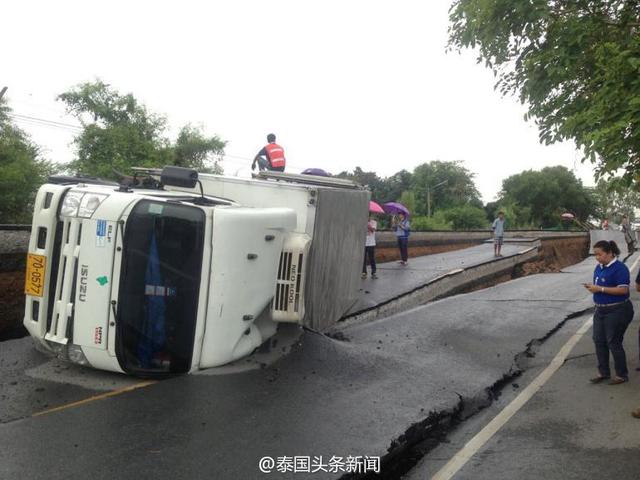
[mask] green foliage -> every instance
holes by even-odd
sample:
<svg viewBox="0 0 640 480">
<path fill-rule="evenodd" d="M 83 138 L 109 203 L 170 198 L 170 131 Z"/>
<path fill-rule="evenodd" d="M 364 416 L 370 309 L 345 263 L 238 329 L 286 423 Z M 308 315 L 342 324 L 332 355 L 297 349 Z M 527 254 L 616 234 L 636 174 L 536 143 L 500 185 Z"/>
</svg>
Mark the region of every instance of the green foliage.
<svg viewBox="0 0 640 480">
<path fill-rule="evenodd" d="M 431 214 L 439 210 L 469 204 L 482 208 L 482 204 L 479 193 L 474 182 L 474 174 L 468 170 L 458 161 L 450 162 L 433 161 L 419 165 L 412 174 L 404 169 L 387 178 L 381 178 L 373 171 L 366 172 L 357 166 L 353 172 L 343 171 L 336 177 L 349 179 L 370 187 L 372 199 L 381 204 L 393 201 L 398 201 L 406 205 L 414 215 L 423 215 L 427 214 L 427 191 L 431 196 Z M 435 186 L 444 181 L 443 185 Z"/>
<path fill-rule="evenodd" d="M 42 158 L 39 149 L 24 132 L 11 123 L 9 115 L 10 111 L 4 98 L 0 100 L 0 223 L 31 223 L 33 202 L 38 187 L 43 183 L 52 170 L 51 164 Z"/>
<path fill-rule="evenodd" d="M 527 206 L 522 206 L 512 201 L 504 201 L 497 205 L 493 214 L 490 218 L 490 224 L 498 217 L 498 212 L 501 211 L 505 214 L 505 224 L 507 229 L 539 229 L 541 224 L 534 225 L 531 219 L 531 208 Z"/>
<path fill-rule="evenodd" d="M 445 209 L 470 203 L 482 207 L 480 196 L 474 182 L 474 174 L 464 167 L 460 161 L 445 162 L 436 160 L 417 166 L 413 173 L 411 183 L 411 190 L 415 193 L 417 202 L 416 213 L 420 215 L 428 214 L 428 194 L 430 194 L 431 214 L 439 209 Z"/>
<path fill-rule="evenodd" d="M 113 178 L 118 175 L 113 170 L 127 174 L 132 166 L 159 167 L 170 164 L 216 172 L 221 171 L 218 162 L 224 150 L 225 143 L 215 136 L 210 138 L 205 137 L 201 129 L 186 125 L 180 132 L 177 140 L 174 145 L 164 136 L 166 128 L 166 117 L 151 113 L 130 94 L 122 95 L 99 80 L 92 83 L 84 83 L 57 97 L 66 104 L 68 111 L 76 116 L 84 127 L 83 132 L 76 137 L 77 158 L 67 166 L 71 171 L 106 178 Z"/>
<path fill-rule="evenodd" d="M 403 193 L 411 189 L 412 174 L 408 171 L 404 169 L 385 179 L 384 178 L 377 192 L 378 197 L 382 203 L 393 201 L 399 201 Z"/>
<path fill-rule="evenodd" d="M 600 179 L 594 189 L 590 190 L 595 202 L 595 210 L 594 215 L 600 220 L 607 218 L 612 222 L 620 223 L 622 215 L 626 215 L 632 220 L 634 220 L 634 210 L 640 207 L 640 193 L 633 189 L 628 188 L 625 182 L 620 177 L 614 177 L 607 179 Z"/>
<path fill-rule="evenodd" d="M 496 86 L 503 94 L 517 94 L 528 107 L 527 118 L 534 119 L 539 129 L 540 140 L 546 144 L 571 139 L 584 151 L 584 159 L 596 164 L 598 176 L 624 170 L 622 179 L 628 186 L 632 181 L 640 182 L 640 38 L 640 7 L 636 0 L 603 1 L 599 0 L 574 1 L 570 0 L 455 0 L 450 11 L 449 46 L 456 49 L 477 48 L 478 60 L 493 70 L 498 79 Z"/>
<path fill-rule="evenodd" d="M 464 205 L 444 210 L 441 212 L 447 222 L 451 224 L 453 230 L 468 230 L 489 228 L 484 209 L 471 205 Z"/>
<path fill-rule="evenodd" d="M 380 203 L 385 203 L 389 201 L 394 201 L 397 199 L 389 200 L 383 194 L 385 180 L 381 178 L 373 171 L 364 171 L 361 167 L 357 166 L 353 172 L 343 171 L 336 175 L 336 177 L 341 178 L 349 179 L 369 188 L 371 192 L 371 199 Z"/>
<path fill-rule="evenodd" d="M 413 191 L 406 191 L 401 194 L 399 201 L 411 212 L 416 212 L 416 200 L 415 195 Z"/>
<path fill-rule="evenodd" d="M 545 167 L 540 171 L 528 170 L 509 177 L 503 181 L 500 203 L 501 207 L 512 221 L 511 227 L 524 226 L 550 228 L 561 224 L 561 214 L 568 211 L 574 214 L 579 220 L 584 221 L 594 212 L 594 199 L 572 172 L 562 166 Z"/>
<path fill-rule="evenodd" d="M 219 163 L 224 150 L 225 143 L 218 136 L 210 137 L 206 137 L 203 132 L 201 127 L 196 128 L 190 125 L 186 125 L 181 129 L 173 149 L 173 164 L 179 166 L 193 168 L 201 172 L 222 174 L 222 168 Z"/>
<path fill-rule="evenodd" d="M 414 231 L 423 231 L 446 230 L 453 230 L 452 223 L 448 221 L 444 218 L 443 212 L 439 211 L 431 217 L 422 216 L 418 216 L 410 218 L 411 229 Z"/>
</svg>

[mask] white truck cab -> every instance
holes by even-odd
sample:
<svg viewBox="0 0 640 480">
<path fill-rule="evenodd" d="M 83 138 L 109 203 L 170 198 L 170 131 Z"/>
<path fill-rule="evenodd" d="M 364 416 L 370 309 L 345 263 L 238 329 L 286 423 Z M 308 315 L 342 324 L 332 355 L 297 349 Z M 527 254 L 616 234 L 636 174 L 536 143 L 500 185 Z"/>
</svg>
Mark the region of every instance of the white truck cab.
<svg viewBox="0 0 640 480">
<path fill-rule="evenodd" d="M 201 174 L 191 170 L 168 166 L 162 171 L 146 171 L 155 178 L 155 189 L 130 188 L 91 179 L 55 177 L 41 187 L 36 198 L 27 265 L 25 327 L 43 348 L 71 361 L 101 369 L 148 377 L 176 374 L 222 365 L 247 355 L 276 332 L 277 322 L 292 322 L 320 329 L 337 321 L 355 299 L 362 256 L 369 193 L 353 184 L 324 185 L 304 184 L 290 178 L 247 180 Z M 334 201 L 350 212 L 346 217 L 330 215 Z M 337 246 L 348 251 L 331 252 Z M 329 309 L 322 304 L 334 301 Z"/>
</svg>

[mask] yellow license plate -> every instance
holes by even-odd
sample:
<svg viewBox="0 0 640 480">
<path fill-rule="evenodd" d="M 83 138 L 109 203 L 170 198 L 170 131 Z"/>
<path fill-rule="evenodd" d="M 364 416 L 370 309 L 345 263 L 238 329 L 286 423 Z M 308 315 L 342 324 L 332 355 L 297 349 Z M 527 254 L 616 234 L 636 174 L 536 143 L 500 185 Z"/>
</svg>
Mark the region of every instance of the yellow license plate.
<svg viewBox="0 0 640 480">
<path fill-rule="evenodd" d="M 42 297 L 43 295 L 46 267 L 46 258 L 44 255 L 32 254 L 28 254 L 25 284 L 25 294 L 35 296 Z"/>
</svg>

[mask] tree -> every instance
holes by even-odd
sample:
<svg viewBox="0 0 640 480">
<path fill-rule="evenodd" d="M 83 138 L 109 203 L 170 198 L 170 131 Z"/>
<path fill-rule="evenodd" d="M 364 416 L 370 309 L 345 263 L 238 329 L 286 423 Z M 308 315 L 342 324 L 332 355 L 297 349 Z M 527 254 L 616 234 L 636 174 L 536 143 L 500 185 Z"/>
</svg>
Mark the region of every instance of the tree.
<svg viewBox="0 0 640 480">
<path fill-rule="evenodd" d="M 357 166 L 352 173 L 348 171 L 341 172 L 335 177 L 351 180 L 369 188 L 372 195 L 372 199 L 379 200 L 379 193 L 381 192 L 383 181 L 374 171 L 364 171 L 361 167 Z"/>
<path fill-rule="evenodd" d="M 216 136 L 212 137 L 206 137 L 203 132 L 201 127 L 196 128 L 190 125 L 186 125 L 181 129 L 173 149 L 173 165 L 193 168 L 199 171 L 203 172 L 220 174 L 223 173 L 220 164 L 221 157 L 224 152 L 225 142 Z"/>
<path fill-rule="evenodd" d="M 415 196 L 414 192 L 410 191 L 406 191 L 401 194 L 399 201 L 401 203 L 411 212 L 415 212 L 416 208 L 415 206 L 416 204 Z"/>
<path fill-rule="evenodd" d="M 620 177 L 614 177 L 608 180 L 602 179 L 599 180 L 596 186 L 591 192 L 595 202 L 595 216 L 600 219 L 607 218 L 619 223 L 621 219 L 622 215 L 627 215 L 632 221 L 635 217 L 634 210 L 640 207 L 640 193 L 627 187 Z"/>
<path fill-rule="evenodd" d="M 66 104 L 68 112 L 75 115 L 83 126 L 83 131 L 74 139 L 77 149 L 77 158 L 66 167 L 73 171 L 106 178 L 115 178 L 118 172 L 127 173 L 132 166 L 159 167 L 171 164 L 217 172 L 221 171 L 218 162 L 224 151 L 225 143 L 216 136 L 208 138 L 204 136 L 202 129 L 188 125 L 182 128 L 174 145 L 164 136 L 167 122 L 165 117 L 151 113 L 131 94 L 122 95 L 108 85 L 99 80 L 92 83 L 83 83 L 57 97 Z"/>
<path fill-rule="evenodd" d="M 416 209 L 418 214 L 427 215 L 430 205 L 431 214 L 437 209 L 444 209 L 469 204 L 482 207 L 482 203 L 479 198 L 480 196 L 474 182 L 474 174 L 464 167 L 460 161 L 432 161 L 415 167 L 411 180 L 411 190 L 415 193 L 417 205 Z"/>
<path fill-rule="evenodd" d="M 502 210 L 507 209 L 516 217 L 515 222 L 521 226 L 528 224 L 534 227 L 541 226 L 547 228 L 561 225 L 560 215 L 567 211 L 573 212 L 579 220 L 585 221 L 594 211 L 594 199 L 570 170 L 562 166 L 546 167 L 540 171 L 528 170 L 509 177 L 503 181 L 499 202 Z"/>
<path fill-rule="evenodd" d="M 445 220 L 451 224 L 454 230 L 466 230 L 487 228 L 488 224 L 484 209 L 473 205 L 463 205 L 441 211 L 445 219 Z"/>
<path fill-rule="evenodd" d="M 11 111 L 3 97 L 0 101 L 0 223 L 30 223 L 32 214 L 33 202 L 37 189 L 46 179 L 52 169 L 51 163 L 42 158 L 39 147 L 32 142 L 28 135 L 12 123 L 9 115 Z"/>
<path fill-rule="evenodd" d="M 377 199 L 383 203 L 394 201 L 401 201 L 402 194 L 410 189 L 411 187 L 412 174 L 408 171 L 403 169 L 393 175 L 382 180 L 382 184 L 379 190 Z"/>
<path fill-rule="evenodd" d="M 527 118 L 534 119 L 539 129 L 540 140 L 546 144 L 569 139 L 574 140 L 584 153 L 583 161 L 587 160 L 595 164 L 597 177 L 624 169 L 623 182 L 640 182 L 640 3 L 636 0 L 455 0 L 450 11 L 449 47 L 454 49 L 477 48 L 478 60 L 493 70 L 498 79 L 496 86 L 503 94 L 517 94 L 522 102 L 528 105 Z"/>
</svg>

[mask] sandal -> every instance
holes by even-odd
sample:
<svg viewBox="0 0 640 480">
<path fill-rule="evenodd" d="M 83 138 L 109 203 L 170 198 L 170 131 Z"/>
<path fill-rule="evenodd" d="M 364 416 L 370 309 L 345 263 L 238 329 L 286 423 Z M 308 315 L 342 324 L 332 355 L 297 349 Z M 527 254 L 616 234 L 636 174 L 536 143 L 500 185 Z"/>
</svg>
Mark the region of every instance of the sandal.
<svg viewBox="0 0 640 480">
<path fill-rule="evenodd" d="M 618 385 L 624 383 L 625 383 L 629 380 L 627 379 L 622 377 L 618 377 L 616 376 L 607 384 L 612 385 Z"/>
<path fill-rule="evenodd" d="M 601 382 L 610 378 L 609 376 L 603 376 L 599 375 L 590 379 L 589 380 L 592 384 L 596 384 Z"/>
</svg>

